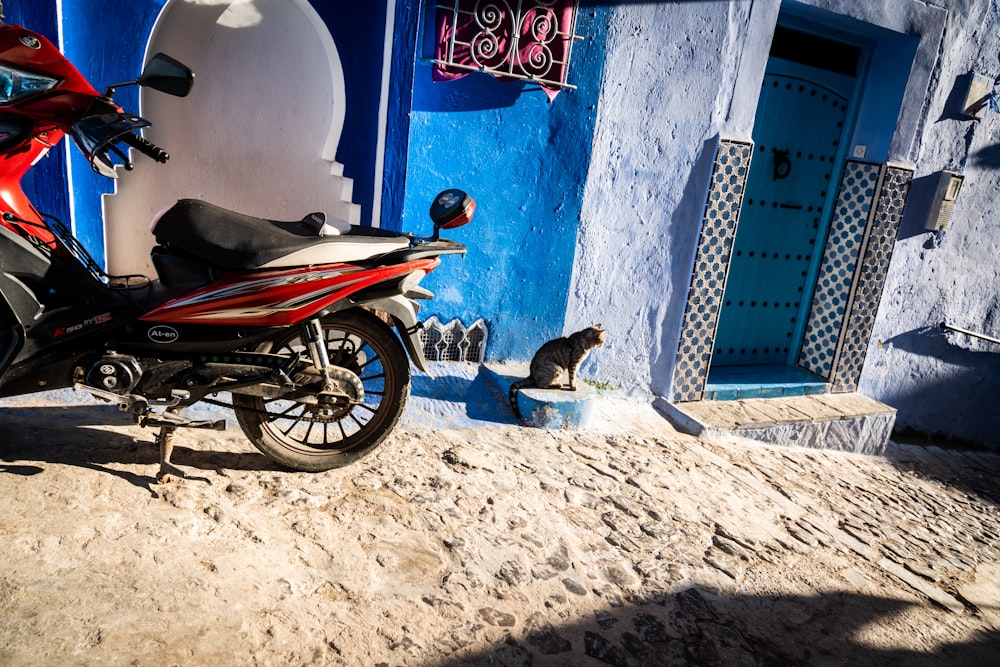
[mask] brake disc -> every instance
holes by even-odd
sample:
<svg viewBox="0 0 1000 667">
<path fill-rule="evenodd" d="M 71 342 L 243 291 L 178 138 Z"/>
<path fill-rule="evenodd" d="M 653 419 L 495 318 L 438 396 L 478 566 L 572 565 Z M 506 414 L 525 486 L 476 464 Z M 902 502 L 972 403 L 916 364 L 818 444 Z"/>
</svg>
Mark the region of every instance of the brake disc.
<svg viewBox="0 0 1000 667">
<path fill-rule="evenodd" d="M 365 393 L 362 381 L 354 372 L 340 366 L 330 365 L 327 372 L 334 388 L 317 392 L 309 396 L 303 396 L 294 400 L 309 406 L 313 420 L 327 422 L 341 419 L 351 412 L 354 406 L 364 401 Z M 310 366 L 295 374 L 293 378 L 296 383 L 305 386 L 315 385 L 322 386 L 323 379 L 315 366 Z"/>
</svg>

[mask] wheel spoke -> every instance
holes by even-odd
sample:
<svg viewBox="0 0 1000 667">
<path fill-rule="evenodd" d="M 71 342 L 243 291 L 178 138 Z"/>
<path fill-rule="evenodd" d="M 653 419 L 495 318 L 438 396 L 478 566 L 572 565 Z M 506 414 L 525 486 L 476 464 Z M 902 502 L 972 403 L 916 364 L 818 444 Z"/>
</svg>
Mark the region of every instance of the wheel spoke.
<svg viewBox="0 0 1000 667">
<path fill-rule="evenodd" d="M 293 410 L 299 407 L 302 407 L 302 404 L 293 402 L 288 408 L 277 414 L 272 416 L 274 419 L 278 419 L 283 418 L 287 415 Z"/>
<path fill-rule="evenodd" d="M 360 350 L 356 349 L 350 350 L 354 347 L 350 343 L 350 335 L 346 332 L 342 332 L 344 336 L 332 339 L 328 339 L 328 350 L 335 353 L 337 360 L 337 365 L 345 367 L 349 365 L 344 361 L 350 361 L 356 358 Z M 336 348 L 329 345 L 329 343 L 340 343 Z"/>
<path fill-rule="evenodd" d="M 373 415 L 377 412 L 377 408 L 373 408 L 367 404 L 363 403 L 356 404 L 356 408 L 363 408 L 369 411 Z M 354 416 L 353 410 L 351 415 Z"/>
<path fill-rule="evenodd" d="M 390 328 L 381 325 L 365 312 L 348 312 L 332 316 L 323 325 L 325 343 L 331 363 L 356 377 L 364 391 L 364 399 L 357 403 L 335 400 L 317 403 L 318 394 L 313 398 L 287 394 L 283 397 L 242 396 L 238 407 L 241 424 L 261 450 L 287 464 L 304 469 L 317 469 L 317 463 L 333 467 L 342 465 L 378 444 L 398 419 L 408 383 L 408 366 L 403 348 Z M 258 346 L 258 351 L 290 358 L 301 357 L 297 372 L 311 366 L 302 335 L 296 331 L 290 331 Z"/>
<path fill-rule="evenodd" d="M 287 430 L 282 431 L 285 436 L 289 436 L 290 432 L 303 420 L 304 412 L 303 415 L 299 415 L 292 423 Z"/>
</svg>

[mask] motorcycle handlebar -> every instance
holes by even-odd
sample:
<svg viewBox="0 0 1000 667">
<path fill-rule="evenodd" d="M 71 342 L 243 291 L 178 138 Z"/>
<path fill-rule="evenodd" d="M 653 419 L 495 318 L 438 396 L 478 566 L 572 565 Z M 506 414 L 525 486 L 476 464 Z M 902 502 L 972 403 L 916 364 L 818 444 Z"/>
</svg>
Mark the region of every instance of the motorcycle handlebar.
<svg viewBox="0 0 1000 667">
<path fill-rule="evenodd" d="M 169 159 L 169 154 L 163 149 L 149 141 L 138 135 L 131 132 L 123 135 L 122 139 L 124 143 L 156 161 L 160 163 L 166 163 Z"/>
</svg>

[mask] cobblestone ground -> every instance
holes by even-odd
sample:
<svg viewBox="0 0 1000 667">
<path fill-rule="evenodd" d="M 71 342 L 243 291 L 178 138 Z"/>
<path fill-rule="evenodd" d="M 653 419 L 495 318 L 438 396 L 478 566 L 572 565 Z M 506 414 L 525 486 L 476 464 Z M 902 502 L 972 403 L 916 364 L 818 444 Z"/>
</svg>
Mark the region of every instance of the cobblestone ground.
<svg viewBox="0 0 1000 667">
<path fill-rule="evenodd" d="M 502 424 L 444 431 L 408 424 L 375 454 L 349 469 L 313 475 L 281 471 L 253 452 L 234 430 L 219 436 L 188 432 L 179 437 L 175 459 L 193 478 L 164 485 L 153 484 L 156 455 L 150 434 L 126 424 L 108 408 L 37 406 L 0 407 L 0 664 L 7 665 L 748 665 L 1000 665 L 1000 455 L 893 445 L 884 458 L 688 438 L 633 405 L 613 402 L 606 409 L 611 429 L 549 433 Z"/>
</svg>

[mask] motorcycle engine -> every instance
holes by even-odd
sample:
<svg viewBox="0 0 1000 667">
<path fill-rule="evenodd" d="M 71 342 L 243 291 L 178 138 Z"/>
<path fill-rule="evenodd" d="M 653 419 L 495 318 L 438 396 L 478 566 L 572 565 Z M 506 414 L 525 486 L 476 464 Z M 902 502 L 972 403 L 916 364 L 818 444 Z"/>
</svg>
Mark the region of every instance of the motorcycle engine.
<svg viewBox="0 0 1000 667">
<path fill-rule="evenodd" d="M 91 364 L 85 374 L 86 384 L 119 394 L 127 394 L 137 385 L 142 375 L 142 368 L 133 356 L 112 354 L 104 356 Z"/>
</svg>

